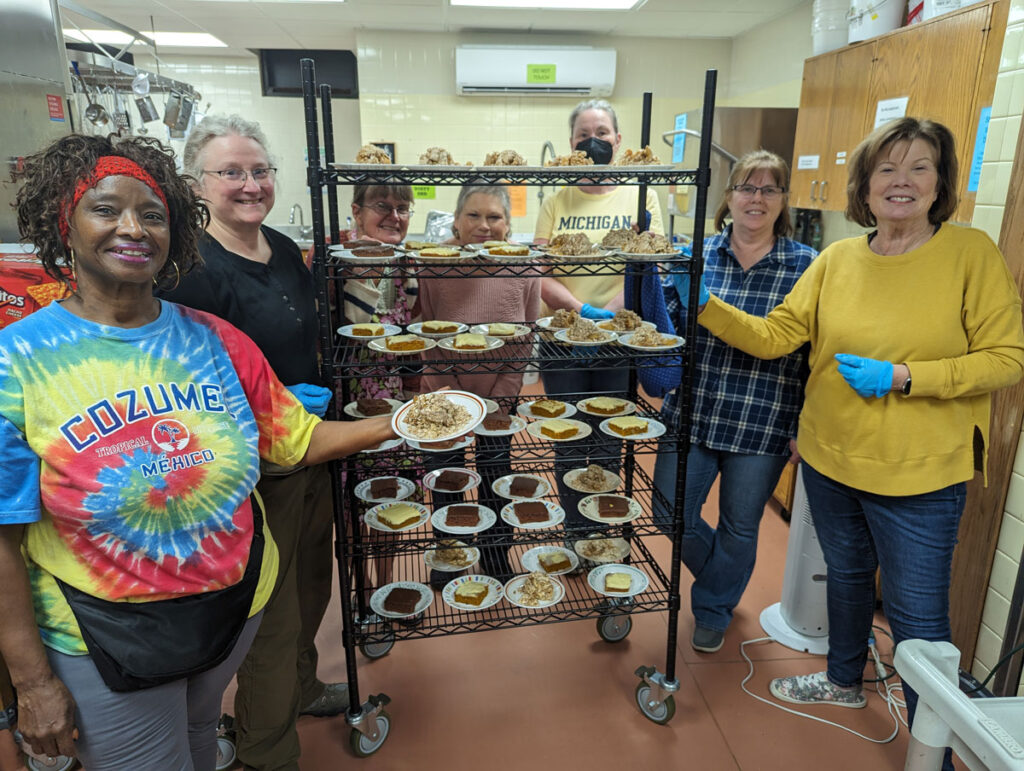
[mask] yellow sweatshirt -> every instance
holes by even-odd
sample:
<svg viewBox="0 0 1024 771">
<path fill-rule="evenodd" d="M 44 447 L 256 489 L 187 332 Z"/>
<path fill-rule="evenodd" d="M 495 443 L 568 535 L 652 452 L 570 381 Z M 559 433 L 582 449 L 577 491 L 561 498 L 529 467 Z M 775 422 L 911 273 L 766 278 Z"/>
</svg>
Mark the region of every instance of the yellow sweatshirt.
<svg viewBox="0 0 1024 771">
<path fill-rule="evenodd" d="M 990 419 L 990 392 L 1017 382 L 1024 373 L 1024 341 L 1020 297 L 1000 251 L 983 231 L 946 224 L 924 245 L 903 255 L 881 256 L 871 252 L 865 235 L 829 245 L 812 263 L 783 302 L 764 318 L 751 316 L 712 297 L 698 318 L 700 324 L 728 343 L 760 358 L 776 358 L 810 341 L 810 374 L 799 424 L 798 446 L 801 456 L 818 471 L 853 488 L 886 495 L 912 495 L 936 490 L 968 479 L 985 467 Z M 861 398 L 837 371 L 836 352 L 907 364 L 913 378 L 910 396 L 892 392 L 883 398 Z"/>
</svg>

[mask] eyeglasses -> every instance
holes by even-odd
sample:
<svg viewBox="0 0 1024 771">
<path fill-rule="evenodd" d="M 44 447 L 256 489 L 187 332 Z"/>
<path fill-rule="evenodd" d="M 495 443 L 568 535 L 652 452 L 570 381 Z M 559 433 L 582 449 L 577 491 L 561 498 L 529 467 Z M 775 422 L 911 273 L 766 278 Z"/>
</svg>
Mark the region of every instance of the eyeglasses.
<svg viewBox="0 0 1024 771">
<path fill-rule="evenodd" d="M 366 206 L 382 217 L 387 217 L 393 213 L 398 219 L 408 219 L 412 214 L 414 210 L 409 206 L 392 206 L 383 202 L 376 202 Z"/>
<path fill-rule="evenodd" d="M 770 185 L 760 187 L 748 184 L 740 184 L 732 186 L 731 190 L 745 197 L 753 197 L 759 190 L 765 199 L 773 199 L 785 193 L 786 189 L 782 187 Z"/>
<path fill-rule="evenodd" d="M 277 169 L 274 167 L 262 167 L 252 169 L 248 171 L 237 168 L 231 168 L 220 170 L 202 170 L 206 174 L 214 174 L 220 177 L 224 181 L 233 184 L 240 185 L 244 185 L 249 175 L 258 184 L 268 181 L 273 181 Z"/>
</svg>

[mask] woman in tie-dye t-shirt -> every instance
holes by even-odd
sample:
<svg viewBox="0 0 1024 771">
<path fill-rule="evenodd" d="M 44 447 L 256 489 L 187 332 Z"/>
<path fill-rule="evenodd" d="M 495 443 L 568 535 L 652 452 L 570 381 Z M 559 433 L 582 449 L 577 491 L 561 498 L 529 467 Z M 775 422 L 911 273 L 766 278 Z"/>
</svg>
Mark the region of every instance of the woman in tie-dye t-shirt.
<svg viewBox="0 0 1024 771">
<path fill-rule="evenodd" d="M 94 597 L 117 602 L 141 603 L 202 595 L 240 583 L 258 527 L 251 500 L 262 459 L 281 465 L 317 463 L 371 446 L 394 436 L 386 418 L 341 424 L 320 422 L 280 383 L 253 341 L 222 319 L 153 298 L 153 285 L 173 282 L 193 265 L 206 210 L 175 171 L 173 157 L 154 140 L 67 136 L 26 160 L 17 201 L 21 237 L 35 245 L 48 274 L 77 286 L 71 295 L 0 331 L 0 567 L 0 648 L 20 697 L 20 730 L 36 754 L 79 756 L 87 768 L 213 768 L 220 695 L 249 645 L 276 574 L 277 554 L 268 531 L 248 620 L 227 658 L 189 676 L 148 689 L 120 692 L 106 685 L 57 581 Z M 151 644 L 126 630 L 126 647 Z"/>
</svg>

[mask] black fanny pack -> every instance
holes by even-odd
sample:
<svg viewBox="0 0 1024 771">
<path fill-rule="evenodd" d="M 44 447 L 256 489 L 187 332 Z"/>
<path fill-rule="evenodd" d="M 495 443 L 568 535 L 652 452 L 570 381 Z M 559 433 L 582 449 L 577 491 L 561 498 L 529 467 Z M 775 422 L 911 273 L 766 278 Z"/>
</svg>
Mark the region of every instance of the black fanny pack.
<svg viewBox="0 0 1024 771">
<path fill-rule="evenodd" d="M 132 691 L 144 689 L 207 671 L 221 663 L 230 655 L 247 620 L 259 579 L 265 542 L 262 509 L 254 495 L 251 500 L 254 529 L 247 565 L 240 582 L 224 589 L 172 599 L 148 602 L 129 602 L 105 600 L 86 593 L 58 579 L 57 583 L 74 614 L 91 657 L 106 685 L 114 691 Z"/>
</svg>

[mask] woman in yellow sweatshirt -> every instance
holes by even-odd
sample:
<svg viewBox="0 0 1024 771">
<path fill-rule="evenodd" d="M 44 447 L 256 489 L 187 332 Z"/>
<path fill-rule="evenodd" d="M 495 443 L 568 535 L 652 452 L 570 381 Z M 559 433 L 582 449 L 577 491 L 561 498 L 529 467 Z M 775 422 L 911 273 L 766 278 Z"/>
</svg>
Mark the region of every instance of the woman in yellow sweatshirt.
<svg viewBox="0 0 1024 771">
<path fill-rule="evenodd" d="M 875 232 L 833 243 L 812 263 L 783 302 L 764 318 L 749 315 L 709 295 L 701 279 L 699 323 L 728 343 L 761 358 L 776 358 L 810 342 L 810 374 L 797 437 L 808 497 L 828 569 L 829 654 L 827 672 L 773 680 L 772 694 L 785 701 L 862 707 L 866 703 L 861 688 L 875 601 L 874 574 L 881 564 L 886 613 L 896 642 L 909 638 L 949 641 L 948 594 L 953 550 L 965 497 L 965 482 L 985 466 L 991 392 L 1019 381 L 1024 371 L 1024 341 L 1019 294 L 998 247 L 983 232 L 947 223 L 956 207 L 957 167 L 954 138 L 947 128 L 933 121 L 904 118 L 876 129 L 855 149 L 850 166 L 847 217 Z M 917 698 L 905 687 L 911 720 Z M 679 280 L 680 297 L 689 298 L 689 284 Z"/>
</svg>

